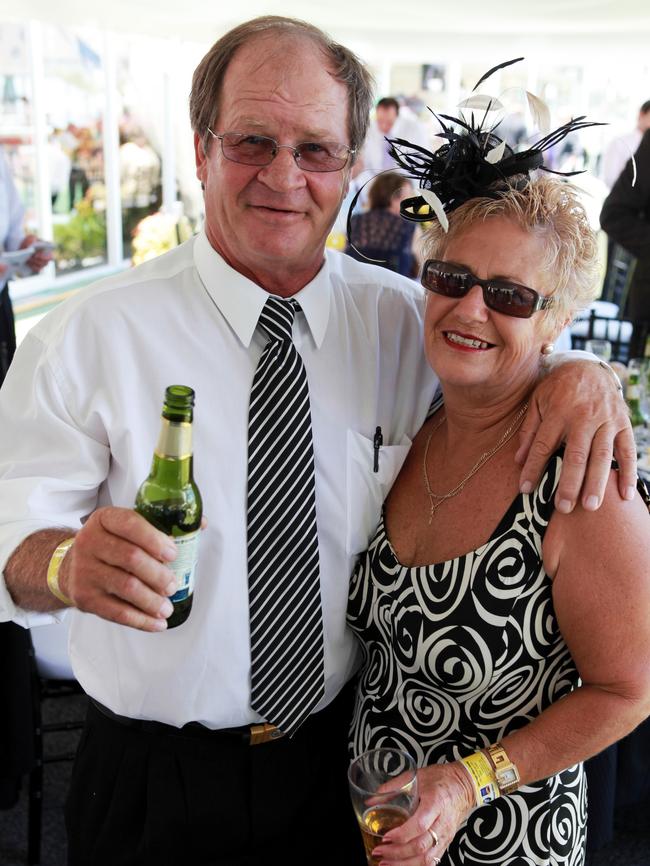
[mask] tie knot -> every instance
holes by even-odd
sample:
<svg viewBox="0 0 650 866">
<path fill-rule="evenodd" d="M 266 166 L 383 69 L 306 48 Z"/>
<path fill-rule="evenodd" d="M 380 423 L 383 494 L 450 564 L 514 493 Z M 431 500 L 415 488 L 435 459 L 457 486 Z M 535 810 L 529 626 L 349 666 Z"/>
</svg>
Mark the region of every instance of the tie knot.
<svg viewBox="0 0 650 866">
<path fill-rule="evenodd" d="M 260 315 L 259 323 L 272 340 L 292 340 L 292 328 L 296 311 L 300 308 L 296 301 L 290 300 L 285 300 L 270 294 Z"/>
</svg>

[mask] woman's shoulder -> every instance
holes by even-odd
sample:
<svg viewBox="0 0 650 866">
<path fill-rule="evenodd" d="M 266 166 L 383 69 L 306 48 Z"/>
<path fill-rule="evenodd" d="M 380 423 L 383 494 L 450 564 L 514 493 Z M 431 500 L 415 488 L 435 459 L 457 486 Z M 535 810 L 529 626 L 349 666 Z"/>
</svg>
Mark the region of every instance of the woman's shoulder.
<svg viewBox="0 0 650 866">
<path fill-rule="evenodd" d="M 625 552 L 625 556 L 650 563 L 650 552 L 647 541 L 650 536 L 650 499 L 644 483 L 640 480 L 635 497 L 630 500 L 621 499 L 618 487 L 618 469 L 612 466 L 600 506 L 595 510 L 588 510 L 579 502 L 569 514 L 555 511 L 545 540 L 544 560 L 549 574 L 554 575 L 561 561 L 567 558 L 566 553 L 570 550 L 572 561 L 581 560 L 599 567 L 606 563 L 614 564 L 620 553 Z"/>
</svg>

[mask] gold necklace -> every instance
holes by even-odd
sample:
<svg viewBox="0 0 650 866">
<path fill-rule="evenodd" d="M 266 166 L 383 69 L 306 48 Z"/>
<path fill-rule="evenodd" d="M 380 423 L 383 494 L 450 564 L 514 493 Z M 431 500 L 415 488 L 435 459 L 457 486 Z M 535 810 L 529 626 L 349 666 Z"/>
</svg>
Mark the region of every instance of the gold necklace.
<svg viewBox="0 0 650 866">
<path fill-rule="evenodd" d="M 521 425 L 528 406 L 527 400 L 517 413 L 513 420 L 494 447 L 481 455 L 468 474 L 451 490 L 444 494 L 437 494 L 432 491 L 429 481 L 427 469 L 429 447 L 433 435 L 442 425 L 446 419 L 446 414 L 431 431 L 426 442 L 423 461 L 423 475 L 427 494 L 430 501 L 430 509 L 429 526 L 439 507 L 447 500 L 459 494 L 464 488 L 467 482 L 500 450 L 510 441 Z"/>
</svg>

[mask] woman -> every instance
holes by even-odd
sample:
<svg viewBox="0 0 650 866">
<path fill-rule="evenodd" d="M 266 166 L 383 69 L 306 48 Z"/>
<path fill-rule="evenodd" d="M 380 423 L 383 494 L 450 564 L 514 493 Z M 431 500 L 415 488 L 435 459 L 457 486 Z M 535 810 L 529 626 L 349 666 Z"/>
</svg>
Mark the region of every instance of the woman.
<svg viewBox="0 0 650 866">
<path fill-rule="evenodd" d="M 583 863 L 586 807 L 582 761 L 630 731 L 650 713 L 650 558 L 647 551 L 650 517 L 640 495 L 628 502 L 618 497 L 614 470 L 600 511 L 561 513 L 552 505 L 563 453 L 556 453 L 536 490 L 519 495 L 515 462 L 516 434 L 552 339 L 592 295 L 597 247 L 575 189 L 553 177 L 530 181 L 521 173 L 460 204 L 450 214 L 447 235 L 438 222 L 430 230 L 422 283 L 428 291 L 424 338 L 427 357 L 440 379 L 443 397 L 419 433 L 387 501 L 377 533 L 353 574 L 347 619 L 366 649 L 352 728 L 353 753 L 395 744 L 414 754 L 419 766 L 420 804 L 414 816 L 386 836 L 374 852 L 378 863 L 425 864 L 577 864 Z"/>
<path fill-rule="evenodd" d="M 417 266 L 413 250 L 414 225 L 406 222 L 399 216 L 401 202 L 414 193 L 409 180 L 395 172 L 384 172 L 376 177 L 370 185 L 368 195 L 369 208 L 366 212 L 353 216 L 351 220 L 350 242 L 344 251 L 360 261 L 370 260 L 389 269 L 410 277 L 416 276 Z"/>
</svg>

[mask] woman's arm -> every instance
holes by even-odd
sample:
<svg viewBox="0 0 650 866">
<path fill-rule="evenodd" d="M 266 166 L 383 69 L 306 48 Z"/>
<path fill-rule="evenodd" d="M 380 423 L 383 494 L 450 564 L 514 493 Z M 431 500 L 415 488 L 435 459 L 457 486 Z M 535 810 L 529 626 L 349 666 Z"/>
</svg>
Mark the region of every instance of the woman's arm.
<svg viewBox="0 0 650 866">
<path fill-rule="evenodd" d="M 558 624 L 580 674 L 582 686 L 549 708 L 525 728 L 505 738 L 503 744 L 511 759 L 518 766 L 523 783 L 547 776 L 598 752 L 630 731 L 650 713 L 650 517 L 639 495 L 629 502 L 620 500 L 616 488 L 616 473 L 612 471 L 603 505 L 599 511 L 590 513 L 580 509 L 570 514 L 554 514 L 547 531 L 543 551 L 545 568 L 553 578 L 553 599 Z"/>
<path fill-rule="evenodd" d="M 622 501 L 618 495 L 616 474 L 612 471 L 602 508 L 592 513 L 579 508 L 569 514 L 554 513 L 543 546 L 544 566 L 553 579 L 553 598 L 558 624 L 580 674 L 582 686 L 553 704 L 530 723 L 501 741 L 511 761 L 516 765 L 523 785 L 545 778 L 595 754 L 633 729 L 650 713 L 650 517 L 638 493 L 633 501 Z M 419 771 L 420 805 L 414 816 L 401 827 L 390 832 L 375 852 L 387 863 L 400 862 L 415 866 L 434 863 L 444 852 L 475 803 L 469 777 L 459 762 L 430 766 Z M 439 838 L 433 847 L 430 827 Z"/>
</svg>

